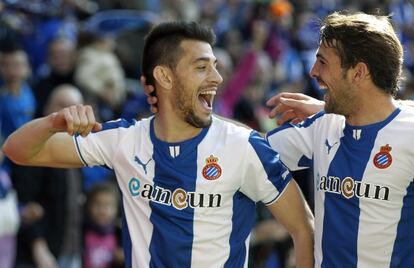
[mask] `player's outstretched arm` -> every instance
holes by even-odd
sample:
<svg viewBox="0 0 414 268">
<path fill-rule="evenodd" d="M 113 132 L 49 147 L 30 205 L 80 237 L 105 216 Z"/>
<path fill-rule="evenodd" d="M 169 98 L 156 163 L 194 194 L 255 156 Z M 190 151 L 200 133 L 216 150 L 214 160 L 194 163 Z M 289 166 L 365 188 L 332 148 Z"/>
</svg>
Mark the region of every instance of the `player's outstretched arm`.
<svg viewBox="0 0 414 268">
<path fill-rule="evenodd" d="M 314 231 L 314 219 L 311 211 L 307 205 L 296 182 L 293 179 L 286 187 L 283 193 L 276 202 L 275 202 L 267 206 L 279 223 L 283 225 L 293 238 L 296 261 L 296 267 L 301 268 L 308 268 L 313 267 L 314 263 L 313 251 Z"/>
<path fill-rule="evenodd" d="M 6 156 L 16 163 L 23 165 L 39 166 L 58 167 L 68 168 L 69 167 L 81 167 L 83 165 L 76 151 L 75 145 L 71 136 L 77 133 L 83 136 L 87 135 L 92 131 L 99 131 L 102 127 L 100 123 L 97 123 L 91 107 L 87 105 L 77 105 L 68 107 L 44 117 L 29 122 L 21 127 L 8 137 L 3 146 L 3 150 Z"/>
<path fill-rule="evenodd" d="M 311 97 L 301 93 L 295 93 L 283 92 L 276 95 L 269 99 L 266 103 L 268 106 L 273 107 L 269 114 L 269 118 L 273 118 L 277 117 L 277 123 L 280 125 L 288 121 L 292 121 L 293 123 L 297 123 L 314 114 L 320 111 L 324 108 L 325 103 L 324 102 Z"/>
</svg>

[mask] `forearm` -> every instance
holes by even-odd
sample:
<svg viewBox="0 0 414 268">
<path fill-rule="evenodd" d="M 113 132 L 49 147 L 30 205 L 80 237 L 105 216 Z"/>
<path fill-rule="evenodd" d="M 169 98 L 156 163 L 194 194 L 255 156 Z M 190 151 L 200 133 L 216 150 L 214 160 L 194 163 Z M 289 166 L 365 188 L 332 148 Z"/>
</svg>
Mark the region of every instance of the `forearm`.
<svg viewBox="0 0 414 268">
<path fill-rule="evenodd" d="M 286 187 L 281 197 L 274 203 L 268 206 L 268 207 L 279 223 L 283 225 L 293 239 L 294 243 L 295 252 L 297 267 L 302 268 L 308 268 L 313 267 L 313 238 L 314 234 L 313 230 L 314 221 L 312 213 L 306 203 L 300 191 L 299 187 L 293 179 Z"/>
<path fill-rule="evenodd" d="M 34 120 L 26 124 L 13 133 L 6 141 L 2 149 L 10 159 L 19 164 L 26 165 L 65 168 L 73 168 L 82 167 L 83 163 L 80 159 L 71 135 L 78 134 L 85 137 L 93 131 L 100 131 L 102 127 L 101 123 L 96 122 L 92 107 L 88 105 L 74 105 L 51 114 L 46 117 Z"/>
<path fill-rule="evenodd" d="M 313 243 L 313 232 L 310 230 L 303 230 L 293 234 L 291 234 L 294 242 L 295 255 L 296 263 L 296 267 L 301 268 L 310 268 L 314 266 Z"/>
<path fill-rule="evenodd" d="M 31 160 L 40 152 L 47 142 L 56 132 L 53 128 L 51 116 L 40 118 L 29 122 L 24 125 L 9 136 L 5 142 L 3 146 L 3 150 L 6 156 L 7 156 L 13 161 L 19 164 L 30 164 Z"/>
</svg>

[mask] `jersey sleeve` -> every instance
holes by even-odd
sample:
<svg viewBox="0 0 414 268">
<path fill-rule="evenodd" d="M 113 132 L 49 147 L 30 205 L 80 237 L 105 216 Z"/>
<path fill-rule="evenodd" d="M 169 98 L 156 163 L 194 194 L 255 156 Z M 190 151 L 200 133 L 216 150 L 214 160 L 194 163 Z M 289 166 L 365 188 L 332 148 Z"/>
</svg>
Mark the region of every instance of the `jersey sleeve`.
<svg viewBox="0 0 414 268">
<path fill-rule="evenodd" d="M 287 165 L 290 170 L 298 170 L 312 167 L 312 163 L 314 148 L 314 137 L 317 132 L 318 123 L 318 119 L 322 117 L 326 112 L 322 111 L 308 118 L 300 124 L 290 124 L 292 123 L 285 124 L 267 133 L 266 138 L 273 149 L 279 153 L 282 161 Z"/>
<path fill-rule="evenodd" d="M 106 166 L 113 169 L 113 157 L 114 157 L 122 139 L 123 132 L 125 134 L 125 129 L 135 124 L 134 121 L 129 121 L 123 119 L 107 122 L 102 125 L 102 131 L 91 133 L 85 137 L 75 134 L 74 139 L 77 151 L 81 160 L 85 166 Z"/>
<path fill-rule="evenodd" d="M 278 153 L 273 150 L 265 139 L 260 136 L 257 132 L 252 132 L 249 138 L 249 146 L 247 154 L 244 159 L 246 164 L 245 166 L 246 170 L 240 190 L 247 196 L 255 202 L 260 201 L 267 205 L 275 201 L 281 194 L 289 182 L 293 178 L 285 165 L 280 161 Z"/>
</svg>

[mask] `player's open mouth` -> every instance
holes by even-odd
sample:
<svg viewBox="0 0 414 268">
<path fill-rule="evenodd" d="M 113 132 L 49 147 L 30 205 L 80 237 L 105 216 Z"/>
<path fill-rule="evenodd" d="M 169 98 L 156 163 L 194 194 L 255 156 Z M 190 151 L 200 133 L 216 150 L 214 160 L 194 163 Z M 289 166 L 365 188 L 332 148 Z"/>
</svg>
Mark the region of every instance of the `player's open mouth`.
<svg viewBox="0 0 414 268">
<path fill-rule="evenodd" d="M 210 90 L 206 91 L 200 92 L 198 98 L 203 107 L 210 112 L 212 109 L 214 97 L 216 94 L 216 90 Z"/>
<path fill-rule="evenodd" d="M 317 78 L 317 82 L 319 86 L 320 89 L 323 90 L 327 90 L 328 88 L 328 87 L 321 79 Z"/>
</svg>

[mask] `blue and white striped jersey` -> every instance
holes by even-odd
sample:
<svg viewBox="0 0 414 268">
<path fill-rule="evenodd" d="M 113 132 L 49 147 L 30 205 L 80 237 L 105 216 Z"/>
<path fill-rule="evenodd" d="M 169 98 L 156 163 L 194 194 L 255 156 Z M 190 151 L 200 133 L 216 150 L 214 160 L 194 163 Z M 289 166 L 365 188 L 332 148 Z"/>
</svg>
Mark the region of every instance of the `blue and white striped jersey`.
<svg viewBox="0 0 414 268">
<path fill-rule="evenodd" d="M 344 267 L 348 268 L 363 267 L 414 267 L 414 148 L 413 144 L 414 130 L 414 111 L 408 108 L 398 108 L 384 121 L 370 125 L 355 127 L 347 124 L 343 116 L 321 112 L 297 125 L 285 125 L 268 133 L 267 138 L 272 147 L 280 153 L 281 160 L 292 170 L 313 167 L 315 198 L 315 267 Z"/>
<path fill-rule="evenodd" d="M 255 202 L 261 201 L 269 205 L 279 197 L 291 178 L 289 171 L 279 160 L 278 154 L 273 151 L 267 142 L 255 132 L 214 117 L 212 125 L 190 140 L 178 143 L 168 143 L 160 140 L 154 135 L 153 118 L 129 122 L 123 120 L 105 123 L 102 131 L 90 134 L 85 139 L 78 135 L 75 140 L 79 155 L 85 165 L 105 165 L 115 171 L 122 196 L 124 219 L 124 239 L 123 243 L 128 267 L 247 267 L 247 261 L 250 232 L 255 218 Z"/>
</svg>

